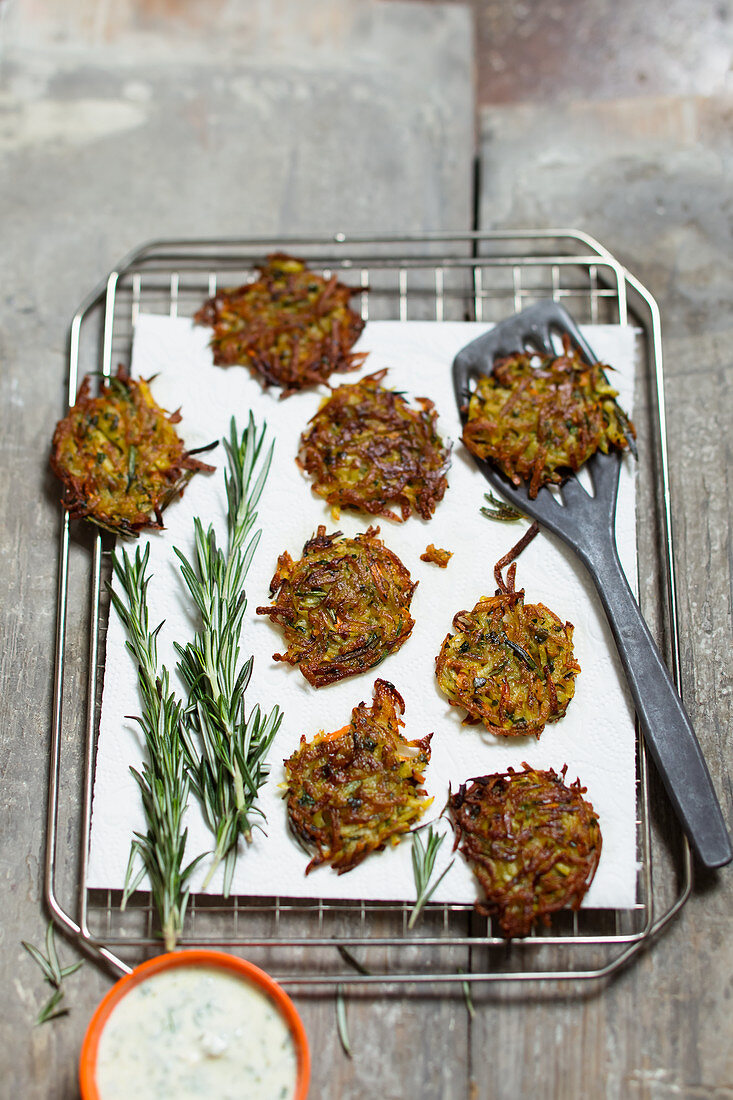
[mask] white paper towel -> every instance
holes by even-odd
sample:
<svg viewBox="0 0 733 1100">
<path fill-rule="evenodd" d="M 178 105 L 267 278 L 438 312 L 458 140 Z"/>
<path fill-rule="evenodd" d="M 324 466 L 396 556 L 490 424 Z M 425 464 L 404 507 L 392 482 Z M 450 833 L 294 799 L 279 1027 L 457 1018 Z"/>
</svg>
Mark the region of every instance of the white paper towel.
<svg viewBox="0 0 733 1100">
<path fill-rule="evenodd" d="M 488 486 L 459 441 L 460 425 L 452 391 L 451 364 L 456 352 L 491 326 L 475 323 L 369 322 L 356 348 L 371 353 L 359 373 L 331 378 L 337 384 L 388 367 L 385 385 L 436 401 L 442 434 L 455 442 L 448 490 L 432 521 L 381 522 L 381 536 L 419 582 L 411 607 L 416 627 L 403 647 L 374 670 L 316 691 L 296 668 L 271 660 L 284 646 L 281 633 L 254 609 L 265 602 L 279 553 L 287 549 L 295 559 L 320 522 L 349 536 L 365 529 L 370 520 L 344 512 L 337 524 L 294 463 L 301 431 L 321 401 L 325 388 L 279 401 L 275 390 L 264 393 L 245 368 L 215 368 L 208 345 L 210 331 L 181 318 L 140 314 L 135 325 L 132 374 L 155 379 L 152 392 L 164 409 L 182 408 L 180 431 L 189 449 L 226 435 L 232 414 L 243 429 L 250 409 L 276 440 L 275 461 L 258 509 L 263 534 L 247 580 L 248 607 L 242 653 L 256 655 L 248 705 L 281 706 L 285 717 L 270 754 L 271 775 L 258 800 L 268 823 L 240 853 L 233 884 L 234 894 L 384 900 L 415 900 L 409 840 L 372 857 L 341 877 L 325 866 L 304 877 L 308 857 L 288 832 L 282 791 L 283 762 L 306 735 L 345 726 L 356 703 L 370 701 L 377 676 L 391 680 L 406 700 L 404 735 L 410 740 L 434 732 L 425 785 L 435 800 L 424 821 L 439 816 L 449 790 L 472 777 L 528 764 L 540 768 L 568 766 L 568 782 L 579 776 L 601 821 L 604 852 L 585 905 L 625 908 L 636 902 L 635 745 L 633 710 L 601 604 L 581 564 L 555 539 L 542 531 L 517 562 L 517 588 L 525 588 L 527 602 L 542 602 L 575 625 L 574 646 L 582 670 L 566 717 L 545 729 L 540 739 L 499 739 L 461 723 L 463 712 L 449 705 L 435 685 L 434 662 L 455 612 L 494 592 L 493 566 L 527 528 L 487 520 L 478 512 Z M 96 767 L 88 885 L 119 889 L 123 884 L 132 833 L 144 825 L 138 790 L 128 768 L 141 765 L 142 743 L 137 725 L 123 716 L 139 713 L 135 671 L 117 615 L 110 613 L 106 669 Z M 191 552 L 194 515 L 225 533 L 224 454 L 222 447 L 206 458 L 218 466 L 215 475 L 198 475 L 165 514 L 166 530 L 140 539 L 151 544 L 150 625 L 166 620 L 159 637 L 160 661 L 175 670 L 174 640 L 188 640 L 197 625 L 171 547 Z M 592 326 L 583 331 L 598 357 L 618 369 L 612 377 L 624 409 L 632 411 L 634 364 L 634 330 L 613 326 Z M 628 576 L 635 579 L 634 469 L 628 456 L 622 468 L 617 524 L 619 552 Z M 477 898 L 476 880 L 458 855 L 433 900 L 465 904 Z M 188 859 L 214 846 L 192 794 L 188 814 Z M 429 542 L 454 552 L 446 570 L 418 560 Z M 437 827 L 448 834 L 439 854 L 436 873 L 450 862 L 453 836 L 445 817 Z M 198 890 L 209 863 L 205 859 L 192 880 Z M 221 868 L 209 888 L 221 892 Z"/>
</svg>

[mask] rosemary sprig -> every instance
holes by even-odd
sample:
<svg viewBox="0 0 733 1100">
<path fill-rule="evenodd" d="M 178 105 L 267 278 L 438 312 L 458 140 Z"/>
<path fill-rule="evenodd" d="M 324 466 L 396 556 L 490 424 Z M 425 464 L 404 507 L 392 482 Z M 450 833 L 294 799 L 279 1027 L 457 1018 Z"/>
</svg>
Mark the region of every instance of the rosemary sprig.
<svg viewBox="0 0 733 1100">
<path fill-rule="evenodd" d="M 420 830 L 415 830 L 412 834 L 412 848 L 411 852 L 413 871 L 417 895 L 407 927 L 413 928 L 423 908 L 435 891 L 442 880 L 453 865 L 453 861 L 446 867 L 434 883 L 430 886 L 430 881 L 433 871 L 437 854 L 445 838 L 445 834 L 439 834 L 434 832 L 432 823 L 428 826 L 426 843 L 423 847 Z"/>
<path fill-rule="evenodd" d="M 149 543 L 142 554 L 137 547 L 133 562 L 123 548 L 121 559 L 112 554 L 113 568 L 127 600 L 127 604 L 110 585 L 110 597 L 127 633 L 127 646 L 136 662 L 142 702 L 142 716 L 136 718 L 143 732 L 148 753 L 140 772 L 130 769 L 140 789 L 147 828 L 147 833 L 134 833 L 123 892 L 122 909 L 147 873 L 153 900 L 167 950 L 173 949 L 181 933 L 190 890 L 189 880 L 202 855 L 183 867 L 187 835 L 183 825 L 189 791 L 182 737 L 183 706 L 170 689 L 168 671 L 164 666 L 158 674 L 156 640 L 162 623 L 151 632 L 148 621 L 147 590 L 150 578 L 147 573 L 150 550 Z M 135 860 L 139 857 L 141 864 L 139 871 L 134 873 Z"/>
<path fill-rule="evenodd" d="M 226 552 L 219 548 L 212 525 L 205 531 L 198 517 L 195 521 L 195 547 L 191 561 L 177 548 L 182 575 L 200 614 L 201 628 L 192 642 L 175 647 L 179 655 L 178 667 L 189 692 L 184 743 L 189 773 L 207 822 L 216 839 L 213 861 L 203 887 L 207 885 L 220 863 L 224 862 L 224 895 L 228 897 L 237 857 L 239 837 L 250 841 L 254 816 L 264 816 L 254 802 L 270 770 L 264 761 L 283 717 L 277 706 L 264 715 L 257 704 L 247 715 L 244 698 L 252 674 L 253 657 L 240 661 L 240 641 L 247 602 L 243 584 L 262 531 L 252 533 L 257 517 L 256 508 L 268 476 L 274 444 L 263 454 L 266 426 L 258 433 L 251 413 L 247 427 L 239 438 L 234 417 L 231 422 L 229 440 L 224 440 L 229 469 L 226 479 L 228 510 L 228 536 Z"/>
<path fill-rule="evenodd" d="M 68 1007 L 59 1007 L 64 997 L 65 992 L 62 986 L 63 980 L 78 970 L 83 964 L 82 959 L 66 967 L 61 967 L 55 945 L 53 922 L 49 921 L 46 932 L 46 956 L 35 946 L 25 941 L 21 941 L 23 947 L 39 966 L 43 973 L 45 978 L 53 988 L 53 993 L 40 1010 L 36 1018 L 35 1024 L 39 1025 L 68 1013 Z"/>
<path fill-rule="evenodd" d="M 523 518 L 522 513 L 489 491 L 484 496 L 488 506 L 481 507 L 480 512 L 487 518 L 497 520 L 503 522 L 515 522 Z"/>
</svg>

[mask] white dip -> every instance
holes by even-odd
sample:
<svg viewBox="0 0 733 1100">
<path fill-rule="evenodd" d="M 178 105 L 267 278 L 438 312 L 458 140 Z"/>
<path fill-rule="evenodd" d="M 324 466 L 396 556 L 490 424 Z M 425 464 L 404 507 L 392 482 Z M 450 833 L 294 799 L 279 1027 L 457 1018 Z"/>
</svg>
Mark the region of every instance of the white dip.
<svg viewBox="0 0 733 1100">
<path fill-rule="evenodd" d="M 102 1032 L 97 1057 L 96 1083 L 102 1100 L 151 1100 L 203 1098 L 214 1100 L 292 1100 L 296 1078 L 296 1053 L 288 1025 L 271 999 L 246 980 L 219 968 L 181 966 L 162 971 L 134 987 L 113 1009 Z"/>
</svg>

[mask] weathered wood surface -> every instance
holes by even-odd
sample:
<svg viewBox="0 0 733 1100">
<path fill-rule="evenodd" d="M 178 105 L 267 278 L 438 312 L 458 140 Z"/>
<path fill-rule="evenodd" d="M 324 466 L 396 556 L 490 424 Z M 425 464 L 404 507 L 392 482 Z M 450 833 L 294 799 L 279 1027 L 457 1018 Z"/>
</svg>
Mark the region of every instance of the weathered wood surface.
<svg viewBox="0 0 733 1100">
<path fill-rule="evenodd" d="M 0 1014 L 0 1095 L 32 1100 L 75 1097 L 78 1053 L 86 1022 L 111 980 L 91 963 L 67 982 L 70 1016 L 34 1030 L 31 1020 L 48 991 L 19 941 L 42 942 L 46 922 L 41 889 L 52 681 L 58 515 L 57 490 L 45 467 L 50 435 L 64 403 L 68 324 L 81 299 L 126 252 L 152 237 L 239 236 L 464 229 L 470 222 L 471 158 L 474 144 L 470 23 L 464 10 L 328 0 L 234 5 L 54 3 L 0 7 L 0 111 L 0 186 L 3 214 L 3 289 L 0 302 L 0 358 L 2 362 L 2 637 L 3 852 L 2 987 L 6 994 Z M 313 1097 L 400 1097 L 407 1080 L 425 1097 L 463 1097 L 469 1033 L 462 1001 L 420 999 L 418 1011 L 403 999 L 354 994 L 348 1008 L 355 1057 L 347 1061 L 338 1044 L 333 993 L 297 998 L 315 1052 Z M 72 870 L 77 852 L 68 850 L 62 860 Z"/>
<path fill-rule="evenodd" d="M 470 225 L 470 159 L 473 147 L 470 28 L 464 6 L 326 0 L 207 6 L 208 27 L 190 3 L 42 3 L 30 8 L 0 0 L 0 191 L 3 197 L 4 290 L 0 298 L 2 638 L 0 729 L 5 786 L 0 863 L 3 880 L 0 1036 L 2 1095 L 69 1100 L 76 1095 L 76 1061 L 83 1028 L 110 979 L 89 963 L 68 982 L 69 1017 L 35 1030 L 30 1022 L 47 992 L 19 940 L 41 941 L 45 925 L 41 886 L 55 607 L 57 493 L 44 465 L 50 431 L 64 400 L 66 326 L 80 299 L 128 249 L 151 237 L 460 229 Z M 481 223 L 486 227 L 572 226 L 592 232 L 651 288 L 662 308 L 685 696 L 730 823 L 731 693 L 730 463 L 731 385 L 730 116 L 715 73 L 726 24 L 705 19 L 689 39 L 694 63 L 682 85 L 651 81 L 656 98 L 622 99 L 622 85 L 605 82 L 606 103 L 575 73 L 565 81 L 575 100 L 546 104 L 564 69 L 543 70 L 542 98 L 526 88 L 527 34 L 541 31 L 525 9 L 492 3 L 484 6 L 499 28 L 516 21 L 499 60 L 524 65 L 523 105 L 515 106 L 503 76 L 497 107 L 483 109 Z M 345 1059 L 338 1043 L 333 995 L 296 995 L 315 1052 L 313 1097 L 334 1098 L 603 1098 L 645 1100 L 733 1097 L 730 918 L 731 870 L 699 878 L 693 898 L 653 950 L 604 987 L 475 992 L 476 1014 L 471 1024 L 461 995 L 350 993 L 348 1011 L 354 1058 Z M 644 8 L 663 40 L 668 4 Z M 627 21 L 627 47 L 643 59 L 642 41 Z M 572 28 L 573 3 L 551 9 Z M 609 15 L 604 1 L 579 6 L 586 27 L 589 7 Z M 700 64 L 707 43 L 714 65 Z"/>
<path fill-rule="evenodd" d="M 666 383 L 671 492 L 679 603 L 683 695 L 707 759 L 729 828 L 733 819 L 730 742 L 732 650 L 730 540 L 733 402 L 733 326 L 730 308 L 733 268 L 730 216 L 731 141 L 729 108 L 722 97 L 653 98 L 614 102 L 488 107 L 482 109 L 482 226 L 495 227 L 566 225 L 592 233 L 650 289 L 661 307 Z M 675 922 L 650 951 L 604 989 L 579 995 L 569 990 L 555 997 L 483 997 L 471 1035 L 472 1067 L 479 1097 L 607 1097 L 611 1100 L 733 1096 L 733 1032 L 730 1015 L 733 956 L 730 939 L 733 874 L 730 867 L 718 873 L 697 873 L 694 894 Z"/>
</svg>

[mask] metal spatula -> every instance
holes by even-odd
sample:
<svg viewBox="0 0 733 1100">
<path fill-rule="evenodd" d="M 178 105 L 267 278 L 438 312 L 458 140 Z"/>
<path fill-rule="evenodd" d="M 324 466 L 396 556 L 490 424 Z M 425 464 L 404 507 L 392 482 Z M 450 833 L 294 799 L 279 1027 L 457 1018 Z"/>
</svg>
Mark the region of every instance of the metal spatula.
<svg viewBox="0 0 733 1100">
<path fill-rule="evenodd" d="M 647 747 L 659 771 L 676 812 L 701 862 L 708 868 L 723 866 L 733 858 L 733 851 L 707 767 L 689 719 L 669 673 L 645 623 L 620 564 L 615 539 L 615 514 L 621 454 L 616 450 L 607 455 L 597 453 L 586 464 L 595 494 L 591 497 L 573 474 L 561 486 L 562 505 L 548 488 L 540 489 L 535 500 L 529 498 L 526 483 L 517 488 L 492 464 L 475 459 L 483 474 L 511 504 L 549 529 L 581 557 L 595 583 L 615 639 Z M 478 376 L 490 374 L 495 358 L 519 351 L 557 354 L 552 341 L 553 334 L 568 334 L 588 364 L 597 360 L 570 315 L 557 303 L 546 300 L 501 323 L 465 347 L 454 359 L 453 376 L 455 393 L 462 415 Z"/>
</svg>

